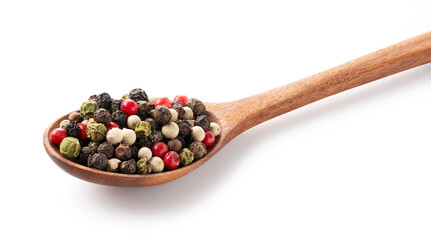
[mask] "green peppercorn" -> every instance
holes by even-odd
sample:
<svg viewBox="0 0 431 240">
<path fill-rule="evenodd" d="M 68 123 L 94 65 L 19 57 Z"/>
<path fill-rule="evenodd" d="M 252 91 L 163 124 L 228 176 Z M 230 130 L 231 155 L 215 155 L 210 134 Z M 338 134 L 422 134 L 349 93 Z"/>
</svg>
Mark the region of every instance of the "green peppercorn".
<svg viewBox="0 0 431 240">
<path fill-rule="evenodd" d="M 141 133 L 142 131 L 147 138 L 151 133 L 151 127 L 149 123 L 145 121 L 142 121 L 138 122 L 135 126 L 135 132 L 137 133 Z"/>
<path fill-rule="evenodd" d="M 94 112 L 98 109 L 98 106 L 96 102 L 92 100 L 88 100 L 81 104 L 80 111 L 81 114 L 84 119 L 88 119 L 93 117 L 94 116 Z"/>
<path fill-rule="evenodd" d="M 87 137 L 93 141 L 97 142 L 102 141 L 105 137 L 107 132 L 107 128 L 103 124 L 99 123 L 88 123 L 86 131 Z"/>
<path fill-rule="evenodd" d="M 137 167 L 137 173 L 142 174 L 147 174 L 151 173 L 151 167 L 149 159 L 141 159 L 136 163 Z"/>
<path fill-rule="evenodd" d="M 67 158 L 72 159 L 76 158 L 79 154 L 81 149 L 81 147 L 78 139 L 74 137 L 65 137 L 60 144 L 60 153 Z"/>
<path fill-rule="evenodd" d="M 194 153 L 190 150 L 187 148 L 183 148 L 185 149 L 182 149 L 179 155 L 180 157 L 180 163 L 184 166 L 186 166 L 193 162 L 194 158 Z"/>
</svg>

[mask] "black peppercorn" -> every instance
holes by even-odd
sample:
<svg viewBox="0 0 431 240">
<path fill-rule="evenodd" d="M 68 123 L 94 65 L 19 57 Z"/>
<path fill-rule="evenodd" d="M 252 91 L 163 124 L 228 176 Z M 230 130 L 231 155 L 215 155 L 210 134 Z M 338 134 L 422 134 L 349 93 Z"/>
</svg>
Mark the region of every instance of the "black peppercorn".
<svg viewBox="0 0 431 240">
<path fill-rule="evenodd" d="M 108 142 L 104 142 L 98 146 L 97 151 L 99 153 L 105 154 L 108 158 L 112 158 L 114 155 L 115 150 L 113 144 Z"/>
<path fill-rule="evenodd" d="M 185 111 L 183 107 L 181 102 L 177 101 L 178 102 L 180 103 L 178 104 L 173 104 L 172 103 L 171 108 L 177 111 L 178 115 L 178 117 L 176 118 L 181 119 L 182 119 L 184 114 L 185 114 Z"/>
<path fill-rule="evenodd" d="M 110 111 L 112 113 L 118 110 L 122 110 L 119 108 L 121 107 L 121 103 L 125 100 L 121 99 L 115 99 L 113 100 L 112 101 Z"/>
<path fill-rule="evenodd" d="M 120 145 L 116 148 L 115 153 L 116 158 L 123 161 L 128 160 L 132 158 L 132 151 L 129 145 L 130 144 L 124 143 L 120 143 Z"/>
<path fill-rule="evenodd" d="M 105 125 L 111 122 L 112 118 L 110 112 L 107 110 L 103 108 L 99 108 L 99 109 L 95 111 L 94 116 L 94 120 L 99 123 L 101 123 Z"/>
<path fill-rule="evenodd" d="M 79 158 L 79 162 L 82 166 L 83 165 L 87 166 L 88 160 L 89 157 L 95 153 L 93 149 L 93 148 L 86 146 L 81 148 Z"/>
<path fill-rule="evenodd" d="M 146 118 L 145 121 L 149 123 L 152 130 L 154 130 L 158 129 L 158 125 L 156 121 L 154 119 L 150 118 Z"/>
<path fill-rule="evenodd" d="M 106 155 L 99 153 L 95 153 L 88 158 L 88 167 L 97 169 L 102 170 L 106 170 L 107 168 L 108 159 Z"/>
<path fill-rule="evenodd" d="M 178 136 L 179 137 L 174 138 L 180 141 L 182 148 L 184 148 L 187 144 L 186 140 L 182 137 Z"/>
<path fill-rule="evenodd" d="M 163 142 L 164 138 L 164 137 L 161 131 L 152 131 L 150 135 L 149 134 L 148 138 L 153 144 L 157 142 Z"/>
<path fill-rule="evenodd" d="M 196 116 L 200 115 L 205 114 L 206 110 L 206 106 L 199 100 L 195 98 L 191 98 L 187 101 L 186 106 L 191 108 L 195 116 Z"/>
<path fill-rule="evenodd" d="M 191 123 L 187 120 L 181 120 L 183 121 L 179 121 L 177 124 L 179 128 L 179 135 L 183 137 L 186 137 L 190 135 L 192 131 L 192 127 L 193 127 Z"/>
<path fill-rule="evenodd" d="M 136 143 L 131 146 L 130 147 L 132 155 L 132 158 L 137 158 L 137 155 L 140 148 L 138 147 Z"/>
<path fill-rule="evenodd" d="M 96 104 L 99 98 L 98 95 L 91 95 L 88 100 L 91 100 L 96 102 Z"/>
<path fill-rule="evenodd" d="M 120 110 L 116 110 L 118 111 L 113 112 L 111 116 L 112 117 L 112 121 L 118 124 L 121 129 L 125 127 L 126 127 L 127 123 L 127 117 L 125 113 Z"/>
<path fill-rule="evenodd" d="M 172 151 L 179 152 L 182 148 L 182 144 L 180 140 L 176 139 L 171 139 L 173 140 L 169 140 L 167 144 L 169 150 Z"/>
<path fill-rule="evenodd" d="M 199 141 L 195 141 L 191 143 L 189 147 L 190 151 L 192 151 L 194 153 L 194 157 L 195 159 L 199 159 L 206 155 L 207 154 L 207 150 L 205 145 L 201 142 Z"/>
<path fill-rule="evenodd" d="M 77 122 L 82 122 L 83 120 L 83 119 L 82 115 L 78 112 L 71 112 L 73 113 L 69 114 L 68 118 L 70 122 L 76 121 Z"/>
<path fill-rule="evenodd" d="M 67 136 L 73 137 L 77 138 L 78 134 L 80 130 L 80 129 L 76 121 L 74 121 L 70 123 L 65 126 L 64 128 L 66 132 Z"/>
<path fill-rule="evenodd" d="M 206 115 L 200 115 L 196 118 L 195 122 L 195 126 L 199 126 L 203 128 L 205 131 L 209 131 L 210 129 L 210 121 Z"/>
<path fill-rule="evenodd" d="M 173 100 L 175 101 L 172 101 L 171 105 L 181 105 L 179 106 L 184 107 L 184 105 L 181 101 L 177 100 Z"/>
<path fill-rule="evenodd" d="M 142 101 L 148 101 L 148 98 L 146 93 L 143 89 L 139 88 L 134 88 L 136 89 L 132 89 L 129 93 L 129 98 L 135 101 L 135 102 Z"/>
<path fill-rule="evenodd" d="M 167 124 L 170 120 L 172 116 L 172 115 L 168 108 L 164 106 L 160 105 L 154 109 L 154 120 L 158 123 L 162 125 L 163 125 Z"/>
<path fill-rule="evenodd" d="M 107 93 L 102 93 L 97 96 L 97 104 L 99 108 L 109 109 L 111 108 L 112 100 L 109 94 Z"/>
<path fill-rule="evenodd" d="M 149 138 L 138 138 L 137 140 L 137 144 L 141 147 L 146 147 L 151 149 L 153 144 Z"/>
<path fill-rule="evenodd" d="M 150 102 L 146 101 L 139 101 L 137 102 L 138 106 L 138 110 L 137 115 L 143 119 L 147 118 L 149 116 L 149 112 L 154 109 L 154 104 Z"/>
<path fill-rule="evenodd" d="M 120 167 L 120 172 L 122 173 L 131 174 L 136 172 L 137 164 L 136 166 L 136 161 L 132 159 L 132 160 L 125 161 L 121 162 Z"/>
</svg>

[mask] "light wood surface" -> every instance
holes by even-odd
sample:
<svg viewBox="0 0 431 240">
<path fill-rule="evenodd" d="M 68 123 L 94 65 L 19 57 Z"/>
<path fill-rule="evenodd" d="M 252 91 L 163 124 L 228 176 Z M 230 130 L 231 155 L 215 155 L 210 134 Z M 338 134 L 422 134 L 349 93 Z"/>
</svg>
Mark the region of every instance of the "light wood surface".
<svg viewBox="0 0 431 240">
<path fill-rule="evenodd" d="M 328 70 L 266 92 L 242 99 L 230 102 L 212 103 L 206 103 L 209 117 L 211 121 L 216 122 L 221 126 L 221 133 L 213 146 L 209 148 L 207 156 L 187 166 L 171 171 L 156 174 L 142 175 L 131 175 L 116 173 L 111 173 L 89 168 L 73 162 L 63 157 L 56 146 L 49 142 L 49 134 L 51 130 L 59 126 L 60 121 L 67 118 L 68 113 L 56 120 L 47 127 L 43 137 L 44 146 L 51 159 L 62 169 L 72 175 L 81 179 L 95 183 L 114 186 L 131 186 L 135 187 L 162 184 L 178 178 L 197 168 L 208 160 L 234 138 L 243 132 L 270 119 L 324 98 L 393 74 L 431 62 L 431 31 L 380 50 Z"/>
</svg>

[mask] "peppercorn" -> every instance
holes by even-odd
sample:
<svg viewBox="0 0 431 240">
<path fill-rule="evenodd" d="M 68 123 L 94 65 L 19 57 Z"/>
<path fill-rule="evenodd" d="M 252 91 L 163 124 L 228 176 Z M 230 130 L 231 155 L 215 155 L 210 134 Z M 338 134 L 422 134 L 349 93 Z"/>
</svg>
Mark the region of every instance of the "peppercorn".
<svg viewBox="0 0 431 240">
<path fill-rule="evenodd" d="M 178 115 L 178 119 L 183 119 L 183 115 L 185 114 L 185 111 L 182 105 L 179 105 L 183 103 L 179 102 L 179 104 L 172 104 L 171 109 L 172 109 L 176 110 Z"/>
<path fill-rule="evenodd" d="M 134 144 L 136 140 L 137 136 L 136 138 L 136 133 L 132 130 L 127 128 L 123 128 L 122 130 L 123 134 L 123 137 L 122 142 L 128 143 L 130 145 Z"/>
<path fill-rule="evenodd" d="M 149 116 L 149 112 L 154 109 L 154 104 L 147 101 L 139 101 L 137 102 L 138 106 L 138 110 L 137 115 L 141 117 L 143 119 L 147 118 Z"/>
<path fill-rule="evenodd" d="M 137 169 L 136 162 L 136 161 L 132 159 L 132 160 L 125 161 L 121 162 L 120 167 L 120 172 L 122 173 L 131 174 L 136 172 L 136 167 Z"/>
<path fill-rule="evenodd" d="M 85 146 L 81 148 L 79 156 L 79 162 L 82 166 L 83 165 L 87 166 L 88 160 L 89 157 L 95 153 L 95 152 L 92 147 Z"/>
<path fill-rule="evenodd" d="M 220 134 L 221 130 L 219 125 L 217 123 L 213 122 L 211 123 L 210 124 L 210 131 L 213 132 L 214 136 L 216 137 Z"/>
<path fill-rule="evenodd" d="M 104 154 L 99 153 L 95 153 L 88 158 L 88 162 L 87 166 L 91 168 L 94 168 L 100 170 L 105 170 L 107 169 L 108 159 L 106 155 Z"/>
<path fill-rule="evenodd" d="M 93 141 L 87 144 L 89 145 L 86 145 L 94 150 L 92 151 L 97 151 L 97 149 L 100 144 L 100 142 L 95 142 Z"/>
<path fill-rule="evenodd" d="M 108 160 L 107 165 L 107 170 L 105 171 L 112 172 L 118 172 L 119 166 L 121 162 L 120 160 L 115 158 L 112 158 Z"/>
<path fill-rule="evenodd" d="M 80 109 L 80 113 L 84 119 L 88 119 L 93 117 L 94 116 L 94 112 L 98 109 L 98 106 L 96 102 L 92 100 L 88 100 L 81 104 Z"/>
<path fill-rule="evenodd" d="M 116 148 L 115 153 L 116 158 L 117 158 L 123 161 L 128 160 L 132 158 L 132 152 L 130 147 L 129 144 L 125 143 L 120 143 L 120 145 Z"/>
<path fill-rule="evenodd" d="M 50 133 L 49 138 L 52 143 L 57 145 L 61 144 L 62 140 L 67 137 L 67 133 L 66 133 L 65 129 L 61 128 L 54 128 Z"/>
<path fill-rule="evenodd" d="M 154 119 L 150 118 L 146 118 L 145 121 L 149 123 L 152 130 L 154 130 L 158 129 L 158 125 L 156 121 Z"/>
<path fill-rule="evenodd" d="M 170 151 L 172 151 L 179 152 L 182 148 L 182 144 L 180 140 L 176 139 L 174 139 L 170 140 L 167 144 L 167 145 Z"/>
<path fill-rule="evenodd" d="M 151 169 L 150 160 L 148 159 L 141 159 L 136 163 L 137 167 L 137 173 L 142 174 L 147 174 L 151 173 Z"/>
<path fill-rule="evenodd" d="M 180 159 L 179 155 L 175 152 L 174 151 L 170 151 L 166 153 L 163 158 L 164 166 L 165 164 L 166 169 L 170 170 L 174 170 L 174 169 L 178 168 L 178 167 L 180 163 Z"/>
<path fill-rule="evenodd" d="M 97 149 L 97 152 L 100 153 L 104 154 L 109 158 L 113 157 L 114 155 L 115 150 L 113 144 L 112 144 L 108 142 L 103 142 L 105 143 L 100 144 Z"/>
<path fill-rule="evenodd" d="M 154 118 L 155 109 L 152 109 L 148 114 L 149 118 L 155 119 Z"/>
<path fill-rule="evenodd" d="M 173 99 L 175 100 L 173 101 L 172 101 L 171 105 L 171 109 L 173 105 L 178 105 L 182 107 L 186 106 L 185 105 L 184 103 L 178 100 Z"/>
<path fill-rule="evenodd" d="M 130 98 L 129 94 L 125 94 L 120 98 L 123 100 L 130 99 Z"/>
<path fill-rule="evenodd" d="M 187 120 L 193 120 L 194 116 L 193 110 L 189 107 L 185 106 L 187 107 L 183 107 L 184 113 L 182 116 L 182 119 Z"/>
<path fill-rule="evenodd" d="M 143 89 L 139 88 L 134 88 L 136 89 L 132 89 L 129 93 L 129 98 L 135 101 L 135 102 L 142 101 L 148 101 L 148 98 L 146 93 Z"/>
<path fill-rule="evenodd" d="M 135 126 L 135 131 L 138 135 L 138 133 L 143 133 L 147 138 L 150 135 L 151 131 L 151 127 L 149 123 L 145 121 L 142 121 L 138 122 Z"/>
<path fill-rule="evenodd" d="M 179 132 L 179 128 L 177 124 L 174 122 L 170 122 L 162 127 L 162 133 L 166 139 L 172 139 L 178 136 Z"/>
<path fill-rule="evenodd" d="M 183 137 L 185 137 L 189 136 L 192 132 L 192 127 L 193 127 L 191 123 L 190 122 L 186 120 L 181 120 L 183 121 L 179 121 L 177 125 L 178 125 L 179 129 L 179 135 Z"/>
<path fill-rule="evenodd" d="M 77 123 L 78 122 L 74 121 L 70 123 L 65 126 L 64 129 L 66 132 L 67 136 L 74 137 L 76 137 L 77 139 L 80 129 L 80 128 Z"/>
<path fill-rule="evenodd" d="M 170 98 L 164 97 L 160 97 L 162 98 L 157 98 L 154 103 L 155 108 L 156 107 L 162 105 L 167 106 L 165 107 L 169 108 L 171 107 L 171 103 L 169 99 Z"/>
<path fill-rule="evenodd" d="M 82 122 L 83 119 L 80 113 L 78 112 L 71 112 L 73 113 L 69 114 L 68 118 L 70 122 L 76 121 L 77 122 Z"/>
<path fill-rule="evenodd" d="M 140 148 L 139 147 L 136 142 L 135 144 L 131 145 L 130 148 L 132 153 L 132 157 L 133 159 L 137 159 L 138 152 Z"/>
<path fill-rule="evenodd" d="M 187 144 L 184 138 L 179 136 L 175 138 L 176 140 L 180 141 L 182 148 L 184 148 Z"/>
<path fill-rule="evenodd" d="M 103 124 L 99 123 L 89 123 L 87 126 L 86 133 L 88 138 L 95 142 L 97 142 L 102 141 L 105 137 L 107 132 L 107 128 Z"/>
<path fill-rule="evenodd" d="M 137 143 L 140 147 L 144 147 L 151 148 L 153 143 L 152 142 L 149 138 L 137 138 Z"/>
<path fill-rule="evenodd" d="M 141 121 L 141 118 L 137 115 L 130 115 L 127 119 L 127 127 L 131 129 L 134 129 L 136 124 Z"/>
<path fill-rule="evenodd" d="M 167 124 L 170 120 L 172 116 L 172 115 L 168 108 L 162 105 L 158 106 L 154 109 L 154 120 L 158 123 L 162 125 L 163 125 Z"/>
<path fill-rule="evenodd" d="M 87 99 L 90 100 L 95 101 L 97 104 L 98 99 L 98 95 L 92 95 Z"/>
<path fill-rule="evenodd" d="M 203 140 L 202 141 L 203 144 L 207 147 L 209 147 L 213 145 L 215 141 L 215 137 L 213 133 L 210 131 L 206 131 L 205 134 L 205 136 Z"/>
<path fill-rule="evenodd" d="M 202 127 L 205 131 L 211 130 L 210 129 L 210 121 L 206 115 L 201 115 L 197 116 L 197 117 L 195 121 L 195 125 L 198 126 Z"/>
<path fill-rule="evenodd" d="M 126 127 L 127 121 L 127 117 L 125 113 L 120 110 L 118 110 L 112 113 L 112 121 L 118 124 L 120 128 L 122 128 Z"/>
<path fill-rule="evenodd" d="M 123 133 L 121 129 L 117 128 L 113 128 L 107 132 L 106 136 L 106 140 L 112 144 L 114 145 L 120 143 L 122 141 L 123 137 Z"/>
<path fill-rule="evenodd" d="M 162 159 L 159 157 L 155 156 L 150 159 L 151 172 L 152 171 L 154 173 L 159 173 L 163 171 L 164 167 L 164 163 Z"/>
<path fill-rule="evenodd" d="M 120 110 L 121 103 L 124 101 L 121 99 L 115 99 L 113 100 L 112 101 L 110 111 L 112 113 L 118 110 Z"/>
<path fill-rule="evenodd" d="M 59 125 L 59 127 L 65 129 L 63 128 L 71 122 L 67 119 L 63 120 L 62 120 Z"/>
<path fill-rule="evenodd" d="M 147 159 L 147 160 L 151 159 L 152 156 L 152 152 L 150 148 L 146 147 L 142 147 L 141 150 L 140 148 L 137 155 L 138 159 Z"/>
<path fill-rule="evenodd" d="M 201 141 L 203 140 L 205 136 L 205 132 L 202 127 L 198 126 L 193 126 L 195 127 L 192 127 L 191 139 L 197 141 Z"/>
<path fill-rule="evenodd" d="M 152 131 L 148 137 L 149 139 L 153 144 L 157 142 L 162 142 L 164 141 L 164 137 L 161 131 Z"/>
<path fill-rule="evenodd" d="M 99 108 L 110 109 L 112 104 L 112 99 L 108 93 L 102 93 L 98 95 L 97 104 Z"/>
<path fill-rule="evenodd" d="M 194 156 L 194 157 L 196 160 L 201 158 L 205 156 L 207 154 L 207 150 L 205 146 L 202 142 L 198 141 L 195 141 L 191 143 L 189 147 L 189 150 L 193 152 Z"/>
<path fill-rule="evenodd" d="M 178 112 L 174 109 L 169 109 L 169 110 L 171 113 L 171 117 L 170 122 L 176 122 L 178 118 Z"/>
<path fill-rule="evenodd" d="M 194 115 L 198 116 L 199 115 L 205 114 L 206 110 L 206 106 L 199 100 L 195 98 L 191 98 L 187 101 L 186 106 L 191 108 L 194 114 Z"/>
<path fill-rule="evenodd" d="M 194 154 L 190 149 L 186 148 L 182 149 L 179 155 L 180 157 L 180 163 L 184 166 L 186 166 L 193 162 L 194 158 Z"/>
<path fill-rule="evenodd" d="M 72 159 L 76 158 L 79 155 L 81 148 L 80 144 L 78 139 L 74 137 L 67 137 L 62 140 L 62 141 L 59 148 L 61 154 L 67 158 Z"/>
<path fill-rule="evenodd" d="M 99 123 L 101 123 L 105 125 L 111 122 L 112 118 L 110 112 L 107 110 L 103 108 L 99 108 L 99 109 L 95 111 L 94 116 L 94 120 Z"/>
<path fill-rule="evenodd" d="M 134 101 L 130 99 L 127 99 L 123 101 L 120 107 L 121 111 L 122 111 L 127 115 L 133 115 L 137 113 L 138 109 L 138 104 Z"/>
</svg>

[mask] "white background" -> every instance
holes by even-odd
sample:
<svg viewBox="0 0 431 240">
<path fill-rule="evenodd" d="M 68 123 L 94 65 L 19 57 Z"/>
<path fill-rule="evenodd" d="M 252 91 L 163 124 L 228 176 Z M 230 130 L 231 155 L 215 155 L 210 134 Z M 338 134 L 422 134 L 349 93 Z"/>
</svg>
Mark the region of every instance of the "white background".
<svg viewBox="0 0 431 240">
<path fill-rule="evenodd" d="M 50 160 L 42 145 L 42 132 L 56 118 L 79 107 L 90 95 L 108 91 L 112 97 L 120 97 L 136 86 L 145 89 L 148 95 L 173 97 L 180 93 L 209 102 L 229 101 L 256 94 L 322 71 L 397 42 L 431 30 L 430 1 L 374 1 L 234 1 L 16 1 L 0 1 L 0 70 L 2 110 L 1 115 L 1 234 L 8 239 L 40 238 L 73 239 L 148 239 L 152 238 L 181 239 L 246 239 L 254 237 L 264 239 L 431 239 L 431 65 L 425 65 L 331 97 L 266 122 L 240 135 L 213 158 L 195 171 L 175 181 L 162 185 L 144 188 L 122 188 L 102 186 L 82 181 L 65 173 Z"/>
</svg>

